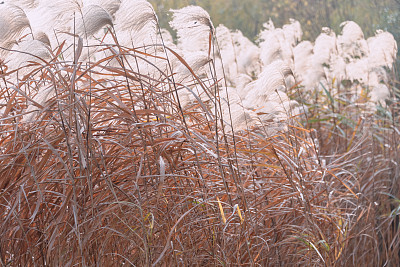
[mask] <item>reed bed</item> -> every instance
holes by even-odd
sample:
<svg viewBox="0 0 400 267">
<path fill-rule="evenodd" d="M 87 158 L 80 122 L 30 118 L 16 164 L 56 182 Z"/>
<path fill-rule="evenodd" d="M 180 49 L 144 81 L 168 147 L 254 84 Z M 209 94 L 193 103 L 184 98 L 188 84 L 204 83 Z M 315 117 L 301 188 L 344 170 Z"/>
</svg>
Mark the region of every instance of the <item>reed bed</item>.
<svg viewBox="0 0 400 267">
<path fill-rule="evenodd" d="M 325 266 L 396 266 L 399 262 L 399 245 L 398 218 L 400 209 L 398 187 L 399 165 L 398 146 L 399 142 L 398 109 L 394 103 L 377 111 L 376 115 L 362 112 L 362 107 L 354 103 L 344 102 L 329 94 L 318 94 L 314 103 L 302 103 L 310 111 L 290 119 L 285 130 L 269 137 L 265 135 L 268 125 L 237 132 L 227 129 L 230 118 L 222 118 L 218 81 L 203 82 L 186 63 L 193 78 L 190 82 L 202 87 L 211 97 L 207 102 L 199 98 L 183 110 L 177 91 L 192 88 L 175 80 L 176 73 L 160 70 L 157 75 L 150 76 L 126 64 L 128 56 L 139 61 L 153 58 L 170 65 L 170 58 L 165 55 L 146 54 L 143 50 L 118 46 L 104 47 L 110 55 L 97 61 L 82 64 L 78 60 L 84 46 L 81 41 L 76 44 L 74 62 L 63 61 L 62 46 L 52 52 L 52 60 L 41 64 L 31 62 L 31 72 L 12 83 L 6 65 L 1 66 L 1 95 L 6 101 L 4 114 L 0 121 L 0 261 L 3 266 L 220 266 L 285 266 L 290 265 Z M 54 95 L 43 105 L 33 100 L 43 86 L 54 91 Z M 299 101 L 302 99 L 297 86 L 291 96 Z M 184 58 L 173 55 L 183 64 Z M 30 114 L 34 120 L 23 120 Z M 120 66 L 108 65 L 112 60 Z M 33 104 L 37 109 L 27 108 Z"/>
</svg>

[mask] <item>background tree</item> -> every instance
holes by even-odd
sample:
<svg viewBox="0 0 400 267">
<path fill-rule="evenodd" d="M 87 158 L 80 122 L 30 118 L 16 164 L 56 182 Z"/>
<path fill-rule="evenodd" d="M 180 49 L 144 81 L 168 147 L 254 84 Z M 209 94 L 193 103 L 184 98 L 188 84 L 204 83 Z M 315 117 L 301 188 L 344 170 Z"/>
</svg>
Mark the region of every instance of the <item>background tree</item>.
<svg viewBox="0 0 400 267">
<path fill-rule="evenodd" d="M 170 9 L 178 9 L 188 5 L 198 5 L 206 9 L 209 13 L 215 26 L 222 24 L 233 30 L 237 29 L 242 31 L 243 34 L 252 40 L 256 42 L 258 33 L 263 29 L 263 24 L 271 18 L 277 28 L 289 22 L 290 17 L 298 20 L 301 24 L 303 32 L 303 39 L 309 40 L 313 41 L 320 33 L 322 27 L 331 27 L 338 35 L 341 31 L 340 26 L 342 22 L 349 20 L 355 21 L 362 29 L 366 38 L 374 35 L 377 29 L 382 29 L 391 32 L 399 44 L 400 37 L 400 0 L 344 0 L 342 1 L 330 0 L 216 0 L 149 0 L 153 5 L 159 17 L 162 27 L 168 29 L 174 35 L 168 24 L 170 20 Z M 396 69 L 400 69 L 400 60 L 396 61 Z M 400 58 L 400 52 L 398 52 L 398 58 Z"/>
<path fill-rule="evenodd" d="M 352 20 L 358 23 L 363 30 L 366 37 L 372 36 L 377 29 L 383 29 L 392 32 L 398 41 L 400 38 L 400 30 L 397 26 L 400 19 L 400 0 L 346 0 L 342 1 L 330 0 L 250 0 L 243 1 L 239 0 L 149 0 L 154 6 L 159 15 L 162 27 L 169 28 L 168 24 L 169 18 L 169 9 L 173 8 L 176 9 L 189 5 L 198 5 L 206 9 L 210 14 L 215 26 L 221 23 L 232 29 L 238 29 L 242 31 L 244 35 L 254 40 L 262 28 L 263 23 L 267 22 L 271 18 L 276 26 L 279 27 L 288 22 L 290 18 L 298 19 L 302 26 L 305 39 L 314 39 L 321 31 L 321 27 L 327 26 L 333 28 L 338 34 L 340 31 L 340 23 L 347 20 Z"/>
</svg>

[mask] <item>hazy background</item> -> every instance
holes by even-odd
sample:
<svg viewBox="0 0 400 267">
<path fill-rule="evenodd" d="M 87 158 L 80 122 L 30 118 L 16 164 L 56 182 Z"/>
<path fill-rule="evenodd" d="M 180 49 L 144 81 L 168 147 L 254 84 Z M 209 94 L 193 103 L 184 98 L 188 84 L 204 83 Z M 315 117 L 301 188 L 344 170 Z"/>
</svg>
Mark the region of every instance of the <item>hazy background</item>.
<svg viewBox="0 0 400 267">
<path fill-rule="evenodd" d="M 304 34 L 302 39 L 314 40 L 321 31 L 321 27 L 326 26 L 333 28 L 337 34 L 340 32 L 340 23 L 347 20 L 352 20 L 358 23 L 363 30 L 366 38 L 374 34 L 376 29 L 383 29 L 393 33 L 398 43 L 400 39 L 400 0 L 346 0 L 342 1 L 326 0 L 150 0 L 157 12 L 162 26 L 169 29 L 168 24 L 170 13 L 167 11 L 171 8 L 180 8 L 189 5 L 199 5 L 208 11 L 210 15 L 215 27 L 221 23 L 231 29 L 240 29 L 244 35 L 254 40 L 262 27 L 262 24 L 266 22 L 271 18 L 277 28 L 289 22 L 289 18 L 293 18 L 300 21 Z"/>
</svg>

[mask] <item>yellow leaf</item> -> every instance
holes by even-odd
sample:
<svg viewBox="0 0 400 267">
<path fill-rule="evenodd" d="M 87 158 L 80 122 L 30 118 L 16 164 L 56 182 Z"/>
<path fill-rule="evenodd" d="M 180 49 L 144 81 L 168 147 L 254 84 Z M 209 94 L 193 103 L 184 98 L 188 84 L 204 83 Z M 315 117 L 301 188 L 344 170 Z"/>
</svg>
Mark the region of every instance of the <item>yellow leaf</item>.
<svg viewBox="0 0 400 267">
<path fill-rule="evenodd" d="M 244 220 L 241 214 L 241 212 L 239 206 L 235 206 L 237 207 L 238 214 L 241 220 L 241 222 L 242 224 Z"/>
<path fill-rule="evenodd" d="M 221 215 L 222 219 L 224 224 L 226 224 L 226 220 L 222 205 L 218 197 L 217 198 L 217 199 Z"/>
</svg>

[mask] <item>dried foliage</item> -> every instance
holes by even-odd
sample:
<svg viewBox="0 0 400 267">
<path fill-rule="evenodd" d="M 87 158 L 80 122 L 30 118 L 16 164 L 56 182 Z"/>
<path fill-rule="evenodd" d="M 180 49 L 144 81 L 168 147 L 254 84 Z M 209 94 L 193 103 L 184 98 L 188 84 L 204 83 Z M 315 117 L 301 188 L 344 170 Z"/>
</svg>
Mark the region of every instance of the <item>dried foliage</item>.
<svg viewBox="0 0 400 267">
<path fill-rule="evenodd" d="M 308 128 L 316 129 L 319 158 L 321 165 L 326 167 L 327 172 L 334 176 L 338 180 L 326 182 L 329 188 L 333 182 L 339 182 L 349 190 L 354 192 L 356 198 L 350 195 L 337 197 L 329 195 L 329 203 L 340 206 L 341 215 L 347 218 L 339 223 L 342 227 L 342 242 L 341 256 L 334 265 L 341 266 L 397 266 L 400 262 L 400 237 L 399 233 L 400 163 L 399 147 L 400 137 L 400 124 L 399 117 L 400 107 L 398 101 L 400 96 L 399 83 L 395 81 L 388 84 L 390 95 L 384 106 L 378 104 L 373 108 L 368 102 L 367 94 L 368 88 L 363 87 L 360 95 L 354 95 L 348 87 L 342 85 L 338 88 L 333 84 L 322 92 L 312 92 L 313 101 L 308 97 L 304 104 L 308 107 L 307 120 Z M 299 101 L 304 97 L 298 90 L 294 93 Z M 359 87 L 356 83 L 348 86 Z M 371 113 L 371 108 L 377 111 Z"/>
<path fill-rule="evenodd" d="M 222 106 L 229 106 L 229 93 L 220 97 L 219 80 L 200 77 L 182 57 L 158 43 L 155 55 L 147 53 L 140 48 L 129 48 L 119 45 L 116 36 L 107 30 L 107 35 L 116 41 L 113 45 L 101 43 L 98 48 L 108 56 L 84 63 L 79 59 L 85 47 L 81 38 L 74 45 L 74 61 L 63 60 L 63 44 L 55 50 L 49 50 L 51 59 L 29 63 L 29 73 L 15 80 L 5 64 L 0 65 L 0 91 L 2 115 L 0 122 L 0 261 L 3 266 L 118 266 L 122 265 L 145 266 L 237 265 L 264 266 L 274 265 L 339 266 L 396 266 L 399 262 L 399 160 L 398 150 L 400 135 L 398 118 L 399 110 L 394 101 L 372 113 L 362 94 L 355 100 L 336 88 L 325 88 L 311 97 L 304 97 L 297 86 L 287 93 L 291 99 L 313 101 L 300 103 L 306 113 L 290 119 L 282 131 L 266 138 L 270 126 L 267 122 L 238 132 L 226 130 L 232 119 Z M 182 108 L 179 91 L 187 91 L 195 96 L 194 87 L 209 96 L 205 99 L 196 96 Z M 179 80 L 179 73 L 171 72 L 171 64 L 175 60 L 185 67 L 192 79 Z M 151 72 L 140 71 L 139 67 L 153 62 L 167 67 Z M 204 64 L 215 75 L 215 55 Z M 392 84 L 392 100 L 398 99 L 397 84 Z M 214 53 L 210 36 L 208 53 Z"/>
</svg>

